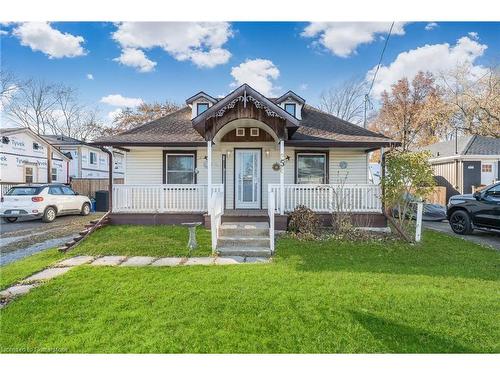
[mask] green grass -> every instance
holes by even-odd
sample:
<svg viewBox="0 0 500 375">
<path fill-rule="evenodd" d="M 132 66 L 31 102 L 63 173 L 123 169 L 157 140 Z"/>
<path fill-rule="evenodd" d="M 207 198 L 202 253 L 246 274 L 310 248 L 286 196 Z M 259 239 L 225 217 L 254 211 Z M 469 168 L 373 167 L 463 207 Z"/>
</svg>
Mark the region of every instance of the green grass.
<svg viewBox="0 0 500 375">
<path fill-rule="evenodd" d="M 85 352 L 124 352 L 281 353 L 359 353 L 388 352 L 412 353 L 459 352 L 499 352 L 500 334 L 499 266 L 500 253 L 435 232 L 425 232 L 423 245 L 413 246 L 397 242 L 302 242 L 285 238 L 278 241 L 276 261 L 270 264 L 249 264 L 237 266 L 212 266 L 144 268 L 101 267 L 81 266 L 17 299 L 0 311 L 1 322 L 0 351 Z"/>
<path fill-rule="evenodd" d="M 121 225 L 117 226 L 108 226 L 97 231 L 81 244 L 70 252 L 74 254 L 97 255 L 116 255 L 165 257 L 170 256 L 187 256 L 188 252 L 187 245 L 189 236 L 187 227 L 168 225 L 147 226 L 133 225 Z M 197 249 L 192 252 L 192 256 L 211 255 L 211 242 L 210 231 L 200 226 L 196 230 L 196 234 L 198 245 Z"/>
<path fill-rule="evenodd" d="M 0 289 L 3 289 L 27 277 L 40 270 L 45 268 L 51 264 L 69 256 L 54 249 L 49 249 L 14 262 L 0 267 Z"/>
</svg>

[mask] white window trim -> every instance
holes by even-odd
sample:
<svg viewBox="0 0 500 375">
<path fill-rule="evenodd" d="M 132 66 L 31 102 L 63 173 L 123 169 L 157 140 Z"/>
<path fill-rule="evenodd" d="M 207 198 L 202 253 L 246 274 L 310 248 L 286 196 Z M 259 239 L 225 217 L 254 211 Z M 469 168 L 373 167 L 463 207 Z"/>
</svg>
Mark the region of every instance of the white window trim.
<svg viewBox="0 0 500 375">
<path fill-rule="evenodd" d="M 168 173 L 171 172 L 188 172 L 185 170 L 169 170 L 168 167 L 168 157 L 171 156 L 188 156 L 193 158 L 193 168 L 192 173 L 193 175 L 191 184 L 195 184 L 196 178 L 196 154 L 192 153 L 166 153 L 165 156 L 165 183 L 169 185 L 168 178 Z"/>
<path fill-rule="evenodd" d="M 251 128 L 250 131 L 250 136 L 253 137 L 258 137 L 259 135 L 259 128 Z"/>
<path fill-rule="evenodd" d="M 309 152 L 297 152 L 296 157 L 296 163 L 295 167 L 296 181 L 297 184 L 300 184 L 299 179 L 299 157 L 302 156 L 323 156 L 325 162 L 324 163 L 324 184 L 328 184 L 328 170 L 327 172 L 328 164 L 328 156 L 327 152 L 317 152 L 313 153 Z"/>
<path fill-rule="evenodd" d="M 53 167 L 51 169 L 51 177 L 52 181 L 57 181 L 58 176 L 58 172 L 57 168 Z M 54 177 L 55 175 L 55 179 Z"/>
<path fill-rule="evenodd" d="M 239 137 L 244 137 L 245 135 L 245 128 L 236 128 L 236 136 Z"/>
</svg>

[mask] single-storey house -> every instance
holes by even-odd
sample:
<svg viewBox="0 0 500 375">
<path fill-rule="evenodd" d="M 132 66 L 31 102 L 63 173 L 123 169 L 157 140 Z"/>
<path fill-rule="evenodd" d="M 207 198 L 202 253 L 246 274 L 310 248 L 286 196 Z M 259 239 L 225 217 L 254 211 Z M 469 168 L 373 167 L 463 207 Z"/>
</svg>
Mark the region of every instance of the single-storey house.
<svg viewBox="0 0 500 375">
<path fill-rule="evenodd" d="M 15 128 L 0 128 L 0 135 L 1 139 L 0 148 L 0 184 L 2 187 L 2 194 L 13 185 L 24 183 L 42 183 L 53 182 L 68 183 L 69 167 L 71 157 L 54 147 L 46 140 L 29 129 L 22 127 Z"/>
<path fill-rule="evenodd" d="M 500 139 L 496 138 L 476 135 L 455 138 L 457 139 L 437 143 L 421 148 L 430 151 L 432 155 L 429 161 L 433 169 L 438 186 L 445 186 L 447 189 L 447 200 L 453 195 L 460 194 L 473 193 L 477 187 L 488 185 L 496 181 L 500 180 Z"/>
<path fill-rule="evenodd" d="M 64 153 L 72 155 L 69 168 L 69 178 L 99 179 L 108 179 L 109 175 L 109 171 L 108 154 L 98 147 L 74 138 L 62 135 L 44 135 L 43 138 Z M 113 152 L 113 179 L 124 179 L 124 152 L 116 149 Z"/>
<path fill-rule="evenodd" d="M 386 226 L 385 218 L 382 214 L 380 186 L 369 183 L 368 152 L 398 144 L 393 140 L 328 114 L 306 104 L 304 99 L 290 90 L 277 98 L 267 98 L 248 85 L 244 84 L 223 98 L 215 98 L 204 92 L 199 92 L 186 100 L 186 106 L 164 117 L 117 135 L 99 138 L 94 143 L 100 146 L 120 147 L 126 149 L 125 180 L 123 185 L 115 185 L 112 190 L 112 223 L 180 223 L 188 221 L 205 221 L 213 230 L 213 248 L 224 248 L 224 231 L 220 232 L 220 222 L 263 222 L 268 224 L 270 236 L 274 236 L 274 229 L 286 229 L 287 215 L 299 205 L 305 205 L 322 215 L 325 220 L 330 219 L 333 211 L 341 209 L 351 211 L 354 222 L 364 226 Z"/>
</svg>

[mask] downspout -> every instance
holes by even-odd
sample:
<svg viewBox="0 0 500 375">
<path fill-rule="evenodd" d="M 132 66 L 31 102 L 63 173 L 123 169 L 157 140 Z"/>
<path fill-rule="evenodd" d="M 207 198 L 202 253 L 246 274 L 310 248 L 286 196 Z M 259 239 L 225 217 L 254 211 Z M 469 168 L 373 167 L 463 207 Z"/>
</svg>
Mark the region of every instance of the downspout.
<svg viewBox="0 0 500 375">
<path fill-rule="evenodd" d="M 50 183 L 52 182 L 52 173 L 51 175 L 52 169 L 52 148 L 50 144 L 47 144 L 47 182 Z"/>
<path fill-rule="evenodd" d="M 113 159 L 112 152 L 103 147 L 99 147 L 102 151 L 108 154 L 108 167 L 109 171 L 108 176 L 108 186 L 109 202 L 108 213 L 111 213 L 113 208 L 112 204 L 113 200 Z"/>
</svg>

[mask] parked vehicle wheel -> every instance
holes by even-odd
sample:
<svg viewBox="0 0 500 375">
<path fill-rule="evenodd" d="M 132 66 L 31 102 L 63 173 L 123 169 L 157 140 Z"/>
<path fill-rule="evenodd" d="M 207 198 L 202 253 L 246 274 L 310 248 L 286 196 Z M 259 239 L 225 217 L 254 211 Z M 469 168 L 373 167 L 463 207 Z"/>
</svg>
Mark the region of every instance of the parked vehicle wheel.
<svg viewBox="0 0 500 375">
<path fill-rule="evenodd" d="M 82 206 L 81 212 L 79 213 L 83 216 L 85 216 L 89 215 L 91 210 L 90 205 L 89 203 L 84 203 Z"/>
<path fill-rule="evenodd" d="M 52 207 L 47 207 L 44 212 L 42 219 L 43 222 L 47 222 L 48 223 L 54 221 L 56 217 L 56 210 Z"/>
<path fill-rule="evenodd" d="M 471 224 L 471 220 L 467 212 L 463 211 L 464 210 L 460 210 L 454 212 L 451 216 L 449 222 L 452 229 L 455 233 L 463 235 L 471 234 L 473 230 Z"/>
<path fill-rule="evenodd" d="M 12 223 L 16 222 L 18 218 L 16 217 L 4 217 L 3 220 L 8 223 Z"/>
</svg>

